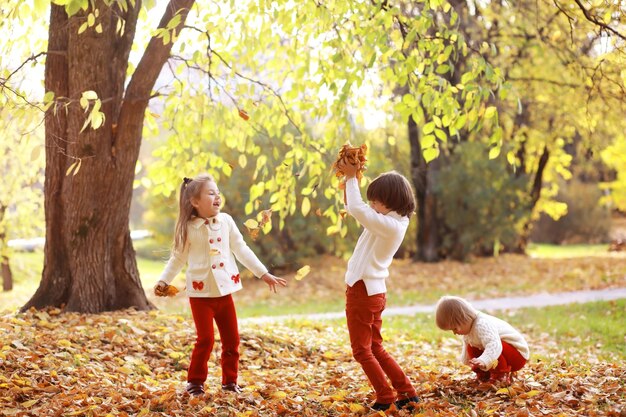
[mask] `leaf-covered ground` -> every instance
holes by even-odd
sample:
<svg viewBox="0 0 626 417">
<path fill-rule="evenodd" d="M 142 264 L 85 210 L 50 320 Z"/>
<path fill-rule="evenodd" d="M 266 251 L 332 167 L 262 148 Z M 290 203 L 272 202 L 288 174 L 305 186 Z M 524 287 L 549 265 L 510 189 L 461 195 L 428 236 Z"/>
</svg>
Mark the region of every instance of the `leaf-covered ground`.
<svg viewBox="0 0 626 417">
<path fill-rule="evenodd" d="M 359 367 L 351 357 L 345 326 L 308 322 L 294 322 L 263 327 L 251 324 L 242 324 L 240 384 L 246 386 L 243 395 L 220 391 L 219 342 L 211 361 L 206 396 L 192 399 L 184 391 L 186 369 L 194 336 L 193 324 L 186 318 L 157 312 L 126 311 L 96 315 L 81 315 L 49 310 L 6 315 L 0 319 L 0 415 L 7 416 L 349 416 L 370 414 L 363 405 L 373 401 L 370 389 Z M 395 355 L 414 383 L 422 400 L 415 412 L 391 411 L 392 415 L 443 416 L 626 416 L 626 363 L 621 358 L 605 363 L 586 351 L 576 356 L 563 354 L 547 334 L 543 340 L 532 340 L 534 358 L 509 388 L 476 384 L 467 368 L 460 366 L 456 359 L 460 342 L 455 338 L 446 338 L 437 344 L 416 342 L 407 335 L 388 341 L 386 346 Z"/>
</svg>

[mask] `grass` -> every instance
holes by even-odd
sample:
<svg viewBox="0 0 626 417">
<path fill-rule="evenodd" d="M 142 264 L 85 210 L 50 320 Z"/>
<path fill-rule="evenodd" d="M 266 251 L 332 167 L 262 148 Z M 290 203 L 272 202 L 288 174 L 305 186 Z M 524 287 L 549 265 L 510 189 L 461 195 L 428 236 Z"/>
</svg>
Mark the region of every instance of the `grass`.
<svg viewBox="0 0 626 417">
<path fill-rule="evenodd" d="M 618 356 L 621 360 L 626 359 L 626 330 L 624 326 L 626 322 L 626 299 L 606 302 L 597 302 L 538 308 L 526 308 L 515 310 L 488 312 L 510 323 L 525 335 L 533 353 L 533 343 L 552 347 L 551 351 L 556 354 L 560 352 L 571 352 L 562 359 L 571 359 L 579 355 L 596 357 L 601 360 L 611 360 Z M 386 340 L 396 343 L 424 342 L 437 345 L 447 338 L 458 339 L 460 344 L 461 337 L 437 328 L 432 314 L 418 314 L 411 316 L 392 316 L 384 318 L 383 335 Z M 335 326 L 345 322 L 345 320 L 334 320 Z"/>
<path fill-rule="evenodd" d="M 552 259 L 562 259 L 595 256 L 606 256 L 609 246 L 608 244 L 579 244 L 565 245 L 543 244 L 537 244 L 531 243 L 527 249 L 527 254 L 533 258 Z"/>
<path fill-rule="evenodd" d="M 478 258 L 468 263 L 448 261 L 434 264 L 416 263 L 406 260 L 395 260 L 392 266 L 389 282 L 388 305 L 395 306 L 421 304 L 432 305 L 441 295 L 452 293 L 473 299 L 551 292 L 626 286 L 626 256 L 606 253 L 606 245 L 573 245 L 561 247 L 534 244 L 530 248 L 531 257 L 515 255 L 504 255 L 497 258 Z M 284 275 L 288 280 L 288 288 L 279 290 L 279 294 L 271 294 L 264 283 L 244 274 L 244 290 L 234 294 L 239 317 L 319 313 L 344 311 L 344 277 L 346 261 L 331 257 L 320 257 L 307 261 L 312 267 L 311 273 L 301 281 L 293 280 L 293 274 Z M 11 261 L 15 279 L 14 290 L 8 293 L 0 293 L 0 310 L 14 310 L 25 304 L 38 286 L 43 262 L 43 255 L 40 250 L 30 253 L 17 253 Z M 184 278 L 182 274 L 173 282 L 182 291 L 176 298 L 160 299 L 152 296 L 151 289 L 158 278 L 165 264 L 166 253 L 157 253 L 163 259 L 155 260 L 138 256 L 137 261 L 142 283 L 152 302 L 161 310 L 176 314 L 189 314 L 188 303 L 184 294 Z M 137 242 L 137 253 L 142 254 L 154 254 L 154 244 L 147 239 Z"/>
</svg>

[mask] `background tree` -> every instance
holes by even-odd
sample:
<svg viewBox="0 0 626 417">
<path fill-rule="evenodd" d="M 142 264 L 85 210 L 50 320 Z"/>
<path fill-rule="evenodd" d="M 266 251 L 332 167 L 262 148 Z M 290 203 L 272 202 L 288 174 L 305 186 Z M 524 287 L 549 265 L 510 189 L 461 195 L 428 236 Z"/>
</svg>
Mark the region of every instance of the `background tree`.
<svg viewBox="0 0 626 417">
<path fill-rule="evenodd" d="M 32 53 L 42 47 L 40 40 L 29 35 L 29 30 L 18 24 L 21 17 L 17 6 L 4 4 L 0 8 L 0 29 L 11 42 L 0 43 L 0 92 L 0 156 L 0 170 L 3 180 L 0 184 L 0 271 L 3 291 L 10 291 L 13 287 L 13 271 L 10 262 L 15 249 L 9 246 L 9 239 L 30 238 L 43 235 L 43 182 L 44 152 L 42 144 L 43 130 L 41 123 L 42 110 L 32 98 L 33 92 L 31 78 L 42 75 L 35 66 L 42 56 Z"/>
<path fill-rule="evenodd" d="M 257 217 L 260 211 L 271 207 L 277 215 L 265 231 L 278 234 L 280 245 L 301 247 L 285 229 L 286 221 L 309 226 L 313 233 L 326 233 L 318 250 L 342 251 L 336 243 L 355 223 L 344 220 L 338 182 L 328 167 L 340 145 L 349 140 L 370 144 L 370 176 L 394 167 L 409 176 L 429 171 L 428 181 L 416 176 L 416 188 L 427 182 L 425 190 L 437 196 L 432 216 L 421 219 L 418 228 L 434 227 L 438 237 L 423 258 L 491 253 L 517 246 L 502 237 L 516 235 L 521 249 L 530 223 L 539 211 L 562 215 L 564 206 L 554 200 L 560 182 L 572 177 L 573 148 L 595 165 L 603 149 L 614 149 L 624 123 L 609 108 L 623 105 L 621 37 L 602 38 L 604 28 L 585 19 L 570 20 L 581 8 L 560 9 L 543 2 L 537 10 L 525 2 L 480 4 L 437 0 L 401 3 L 344 1 L 336 2 L 207 3 L 190 11 L 193 1 L 175 1 L 161 5 L 113 0 L 55 0 L 51 10 L 46 61 L 46 245 L 44 272 L 40 289 L 26 306 L 64 305 L 75 311 L 97 311 L 127 307 L 150 308 L 139 282 L 127 223 L 135 171 L 145 168 L 136 164 L 142 137 L 161 137 L 148 172 L 142 172 L 139 182 L 153 194 L 173 201 L 182 177 L 208 170 L 216 176 L 222 188 L 234 187 L 245 217 Z M 485 222 L 453 223 L 455 212 L 488 217 L 510 204 L 523 216 L 504 217 L 492 236 L 471 228 Z M 441 178 L 471 178 L 481 205 L 461 205 Z M 156 11 L 164 12 L 159 24 L 142 31 Z M 11 4 L 24 23 L 29 6 Z M 3 91 L 10 90 L 11 71 L 2 73 Z M 383 160 L 388 155 L 405 155 L 401 163 Z M 604 160 L 615 165 L 617 160 L 605 152 Z M 508 182 L 496 181 L 505 168 Z M 508 165 L 494 160 L 502 154 Z M 471 236 L 485 237 L 478 245 Z M 564 33 L 570 42 L 562 46 Z"/>
<path fill-rule="evenodd" d="M 141 141 L 144 116 L 156 80 L 169 55 L 173 40 L 180 31 L 194 1 L 188 0 L 173 0 L 168 3 L 157 29 L 147 46 L 135 70 L 129 67 L 129 59 L 141 7 L 140 1 L 57 1 L 51 5 L 45 75 L 45 89 L 55 97 L 45 117 L 46 139 L 45 202 L 46 218 L 46 238 L 44 268 L 40 287 L 24 308 L 64 305 L 69 311 L 94 312 L 132 307 L 143 309 L 150 307 L 140 283 L 129 230 L 129 211 L 132 194 L 132 183 Z"/>
<path fill-rule="evenodd" d="M 515 4 L 495 2 L 480 11 L 489 28 L 489 36 L 499 52 L 494 61 L 511 82 L 513 95 L 519 101 L 500 102 L 498 105 L 504 140 L 512 145 L 506 155 L 511 165 L 510 176 L 517 178 L 526 178 L 527 214 L 516 242 L 511 242 L 512 248 L 523 252 L 529 240 L 532 223 L 542 211 L 555 218 L 566 214 L 566 205 L 557 200 L 557 191 L 573 177 L 598 183 L 603 175 L 591 179 L 585 172 L 595 171 L 604 172 L 599 151 L 617 139 L 624 128 L 623 118 L 618 115 L 625 110 L 624 81 L 615 63 L 624 62 L 623 39 L 611 33 L 608 38 L 601 27 L 592 24 L 584 18 L 579 8 L 580 3 L 564 6 L 551 2 L 520 2 Z"/>
<path fill-rule="evenodd" d="M 179 58 L 181 64 L 171 72 L 183 86 L 182 74 L 206 81 L 196 84 L 196 91 L 177 87 L 164 101 L 166 125 L 173 132 L 165 147 L 158 151 L 159 162 L 150 177 L 156 184 L 153 191 L 169 195 L 175 191 L 182 172 L 197 170 L 197 166 L 211 166 L 222 183 L 242 161 L 255 166 L 246 215 L 259 211 L 267 196 L 271 208 L 280 215 L 278 226 L 282 229 L 285 217 L 300 209 L 303 215 L 311 215 L 311 203 L 320 193 L 329 201 L 319 209 L 330 224 L 325 231 L 345 236 L 348 228 L 339 213 L 342 207 L 335 181 L 327 167 L 340 145 L 360 136 L 354 125 L 362 125 L 373 112 L 385 120 L 395 115 L 406 122 L 410 118 L 431 129 L 417 148 L 424 165 L 439 154 L 438 141 L 455 135 L 465 126 L 475 130 L 481 127 L 484 116 L 494 117 L 492 111 L 485 112 L 490 90 L 479 83 L 483 79 L 498 85 L 499 75 L 480 55 L 471 53 L 465 39 L 454 28 L 459 17 L 446 2 L 426 1 L 389 6 L 386 2 L 331 2 L 327 3 L 305 2 L 297 5 L 278 2 L 264 8 L 255 5 L 232 11 L 229 21 L 219 20 L 217 10 L 203 9 L 200 18 L 203 26 L 218 28 L 219 33 L 236 33 L 248 41 L 237 44 L 213 37 L 199 26 L 195 43 L 206 44 L 207 53 L 203 55 L 186 51 Z M 212 149 L 209 143 L 217 139 L 239 151 L 239 158 L 227 160 L 222 155 L 208 152 L 198 157 L 199 149 Z M 451 63 L 457 55 L 471 55 L 465 68 L 455 68 Z M 465 85 L 446 79 L 451 74 L 466 81 Z M 282 160 L 273 176 L 271 159 Z M 259 18 L 250 24 L 249 12 L 259 12 Z M 262 149 L 257 146 L 259 136 L 268 137 Z M 424 218 L 419 227 L 427 228 L 433 218 Z M 274 145 L 281 142 L 288 146 L 285 151 Z M 215 112 L 224 106 L 231 111 Z M 384 136 L 371 140 L 386 141 Z M 404 161 L 398 168 L 408 167 Z M 405 93 L 396 95 L 401 88 Z"/>
</svg>

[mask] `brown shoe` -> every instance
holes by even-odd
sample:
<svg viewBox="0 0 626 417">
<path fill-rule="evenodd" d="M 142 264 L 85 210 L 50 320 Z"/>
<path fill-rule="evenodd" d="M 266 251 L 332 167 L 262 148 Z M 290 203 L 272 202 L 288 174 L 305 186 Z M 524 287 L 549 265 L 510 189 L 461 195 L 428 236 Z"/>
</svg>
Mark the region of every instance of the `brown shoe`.
<svg viewBox="0 0 626 417">
<path fill-rule="evenodd" d="M 203 386 L 203 384 L 199 384 L 190 382 L 188 382 L 186 386 L 186 391 L 189 395 L 194 396 L 200 396 L 204 394 L 205 392 Z"/>
<path fill-rule="evenodd" d="M 222 390 L 227 391 L 236 392 L 234 393 L 239 393 L 243 392 L 242 388 L 238 385 L 235 383 L 230 383 L 228 384 L 222 384 Z"/>
</svg>

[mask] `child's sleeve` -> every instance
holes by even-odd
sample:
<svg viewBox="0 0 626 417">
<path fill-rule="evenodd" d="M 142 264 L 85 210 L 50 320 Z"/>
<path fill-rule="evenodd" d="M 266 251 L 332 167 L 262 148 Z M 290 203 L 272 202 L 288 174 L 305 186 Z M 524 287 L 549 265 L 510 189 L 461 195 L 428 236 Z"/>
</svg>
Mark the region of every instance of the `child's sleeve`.
<svg viewBox="0 0 626 417">
<path fill-rule="evenodd" d="M 187 243 L 182 251 L 173 250 L 171 255 L 163 271 L 160 276 L 159 281 L 165 282 L 169 285 L 173 280 L 180 272 L 183 268 L 186 263 L 188 258 L 189 248 L 189 244 Z"/>
<path fill-rule="evenodd" d="M 258 278 L 268 272 L 268 270 L 249 247 L 246 243 L 241 233 L 231 216 L 227 215 L 229 227 L 229 235 L 230 249 L 233 253 L 238 261 L 240 262 Z"/>
<path fill-rule="evenodd" d="M 354 177 L 348 179 L 345 184 L 346 196 L 346 203 L 345 208 L 357 221 L 372 233 L 383 236 L 387 236 L 396 234 L 400 228 L 398 220 L 388 216 L 378 213 L 366 203 L 362 199 L 358 184 L 358 180 Z"/>
<path fill-rule="evenodd" d="M 481 341 L 484 347 L 484 351 L 482 355 L 477 358 L 483 365 L 485 368 L 489 369 L 493 368 L 492 364 L 497 361 L 502 352 L 502 343 L 497 328 L 489 322 L 483 321 L 476 325 L 477 334 Z"/>
</svg>

